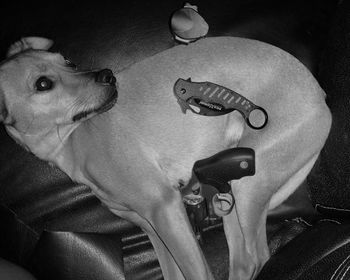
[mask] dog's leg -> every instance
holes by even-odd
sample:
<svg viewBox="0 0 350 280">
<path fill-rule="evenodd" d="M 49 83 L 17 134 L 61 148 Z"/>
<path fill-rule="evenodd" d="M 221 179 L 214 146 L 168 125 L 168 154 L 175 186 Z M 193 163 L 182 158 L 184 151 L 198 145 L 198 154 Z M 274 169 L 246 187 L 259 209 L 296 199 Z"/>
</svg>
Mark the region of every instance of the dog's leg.
<svg viewBox="0 0 350 280">
<path fill-rule="evenodd" d="M 213 279 L 211 272 L 192 230 L 182 201 L 180 191 L 172 190 L 166 193 L 166 197 L 163 197 L 155 202 L 154 197 L 150 197 L 147 204 L 144 209 L 141 207 L 136 207 L 138 213 L 129 213 L 122 211 L 112 211 L 118 215 L 131 221 L 143 228 L 148 235 L 153 245 L 158 257 L 162 270 L 165 279 L 170 280 L 179 280 L 183 279 L 190 280 L 196 280 L 200 279 L 207 280 Z"/>
<path fill-rule="evenodd" d="M 154 237 L 157 241 L 157 235 L 159 237 L 169 252 L 171 252 L 173 257 L 183 273 L 185 279 L 191 280 L 204 279 L 206 280 L 213 279 L 208 265 L 194 235 L 184 208 L 180 193 L 178 193 L 177 198 L 154 209 L 151 217 L 149 220 L 155 233 Z"/>
<path fill-rule="evenodd" d="M 180 280 L 184 279 L 183 275 L 181 271 L 175 261 L 173 257 L 168 250 L 165 245 L 159 237 L 152 227 L 149 222 L 133 211 L 120 211 L 112 210 L 113 213 L 123 218 L 132 222 L 142 228 L 147 234 L 153 246 L 159 261 L 164 279 L 175 280 Z"/>
<path fill-rule="evenodd" d="M 185 280 L 185 279 L 179 267 L 176 263 L 173 257 L 163 242 L 159 237 L 155 231 L 151 229 L 150 228 L 147 232 L 149 238 L 153 246 L 157 256 L 164 278 L 164 279 L 175 280 Z"/>
<path fill-rule="evenodd" d="M 229 248 L 229 256 L 230 264 L 229 279 L 236 280 L 244 280 L 253 279 L 256 274 L 269 257 L 269 253 L 267 245 L 265 229 L 266 203 L 259 200 L 255 201 L 248 201 L 246 198 L 244 202 L 240 202 L 240 197 L 236 195 L 236 203 L 235 207 L 231 213 L 223 218 L 225 234 Z M 244 185 L 240 185 L 236 187 L 247 187 L 247 184 Z M 258 203 L 253 206 L 251 208 L 251 203 Z"/>
<path fill-rule="evenodd" d="M 229 246 L 231 266 L 230 271 L 230 280 L 243 280 L 254 279 L 257 275 L 269 256 L 269 252 L 266 239 L 266 220 L 267 212 L 270 208 L 278 205 L 300 185 L 311 169 L 327 137 L 331 121 L 328 111 L 319 108 L 314 111 L 303 115 L 303 121 L 293 128 L 287 126 L 279 127 L 270 126 L 263 132 L 248 132 L 240 142 L 240 146 L 250 147 L 255 150 L 256 158 L 256 174 L 251 177 L 245 177 L 237 181 L 231 181 L 232 192 L 236 200 L 235 208 L 230 215 L 224 218 L 224 227 Z"/>
<path fill-rule="evenodd" d="M 281 202 L 272 202 L 266 193 L 260 193 L 260 200 L 253 199 L 249 203 L 246 199 L 241 204 L 242 199 L 237 199 L 235 208 L 230 215 L 224 217 L 224 226 L 230 250 L 230 279 L 253 279 L 261 269 L 263 265 L 269 257 L 269 251 L 267 246 L 266 229 L 266 220 L 267 212 L 271 203 L 277 205 Z M 281 190 L 289 193 L 302 183 L 316 161 L 318 154 L 314 156 L 295 174 L 281 187 Z M 259 181 L 254 180 L 249 182 L 241 182 L 232 188 L 265 188 Z"/>
</svg>

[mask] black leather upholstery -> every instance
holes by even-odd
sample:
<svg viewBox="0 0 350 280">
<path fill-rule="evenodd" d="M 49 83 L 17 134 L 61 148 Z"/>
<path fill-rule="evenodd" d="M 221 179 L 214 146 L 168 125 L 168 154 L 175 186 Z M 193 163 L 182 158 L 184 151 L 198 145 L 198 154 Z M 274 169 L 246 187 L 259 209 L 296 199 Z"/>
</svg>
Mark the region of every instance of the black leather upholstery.
<svg viewBox="0 0 350 280">
<path fill-rule="evenodd" d="M 262 280 L 269 279 L 273 280 L 277 279 L 292 280 L 321 280 L 350 279 L 349 269 L 350 265 L 349 255 L 350 243 L 350 226 L 348 223 L 342 224 L 336 221 L 328 220 L 321 221 L 313 226 L 309 226 L 300 234 L 291 241 L 281 248 L 277 254 L 273 255 L 264 267 L 257 280 Z M 294 225 L 292 228 L 295 229 Z"/>
<path fill-rule="evenodd" d="M 333 116 L 333 122 L 331 132 L 318 163 L 309 179 L 310 190 L 315 206 L 322 212 L 326 214 L 350 217 L 350 182 L 349 178 L 350 174 L 350 154 L 349 143 L 350 122 L 349 105 L 350 100 L 349 93 L 350 84 L 349 73 L 349 61 L 350 57 L 349 38 L 350 23 L 349 19 L 350 13 L 350 3 L 344 0 L 337 10 L 332 27 L 329 33 L 329 38 L 326 43 L 326 47 L 320 67 L 320 83 L 326 91 L 328 96 L 327 101 Z"/>
<path fill-rule="evenodd" d="M 86 186 L 74 184 L 60 171 L 36 158 L 14 143 L 0 126 L 0 217 L 2 222 L 0 234 L 0 257 L 18 264 L 29 270 L 38 279 L 133 279 L 162 279 L 158 262 L 148 238 L 141 230 L 130 223 L 111 214 L 95 197 Z M 21 37 L 28 36 L 43 36 L 55 40 L 54 50 L 59 51 L 83 68 L 103 68 L 108 67 L 117 72 L 134 63 L 177 44 L 170 35 L 168 23 L 171 13 L 182 6 L 183 1 L 90 1 L 9 3 L 3 11 L 0 20 L 0 54 L 2 59 L 9 45 Z M 279 46 L 296 56 L 316 75 L 331 19 L 336 5 L 335 1 L 302 1 L 254 0 L 244 1 L 220 0 L 214 1 L 204 0 L 198 2 L 199 11 L 209 24 L 209 36 L 231 35 L 258 39 Z M 324 269 L 331 273 L 344 260 L 345 252 L 333 249 L 340 247 L 346 250 L 348 226 L 324 222 L 313 227 L 292 219 L 300 216 L 313 221 L 319 219 L 308 200 L 305 189 L 301 189 L 284 204 L 269 215 L 268 234 L 270 238 L 270 246 L 274 255 L 258 279 L 316 279 Z M 203 249 L 217 279 L 227 279 L 228 271 L 227 250 L 221 224 L 205 230 Z M 325 250 L 337 254 L 336 263 L 330 258 L 323 258 Z M 326 244 L 325 237 L 331 239 L 333 232 L 335 237 Z M 319 251 L 318 245 L 328 245 Z M 311 265 L 311 260 L 315 260 L 316 266 Z"/>
</svg>

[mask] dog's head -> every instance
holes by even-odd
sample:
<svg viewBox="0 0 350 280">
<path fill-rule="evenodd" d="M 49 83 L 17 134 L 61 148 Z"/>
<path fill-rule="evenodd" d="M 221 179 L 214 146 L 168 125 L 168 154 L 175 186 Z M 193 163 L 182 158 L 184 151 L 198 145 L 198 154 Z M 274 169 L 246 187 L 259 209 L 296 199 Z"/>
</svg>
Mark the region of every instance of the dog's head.
<svg viewBox="0 0 350 280">
<path fill-rule="evenodd" d="M 12 45 L 8 51 L 7 59 L 0 64 L 0 119 L 10 130 L 14 136 L 39 134 L 51 129 L 67 126 L 81 122 L 101 112 L 108 110 L 115 104 L 117 97 L 116 80 L 111 71 L 107 69 L 99 71 L 78 71 L 75 65 L 58 53 L 47 52 L 53 42 L 45 38 L 29 37 L 21 40 Z"/>
</svg>

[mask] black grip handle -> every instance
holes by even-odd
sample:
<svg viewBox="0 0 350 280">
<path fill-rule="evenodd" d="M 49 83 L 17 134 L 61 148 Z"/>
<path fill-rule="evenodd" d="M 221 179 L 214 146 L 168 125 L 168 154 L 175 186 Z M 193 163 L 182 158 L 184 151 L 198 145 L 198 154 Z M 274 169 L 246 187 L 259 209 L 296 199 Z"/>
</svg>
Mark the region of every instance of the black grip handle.
<svg viewBox="0 0 350 280">
<path fill-rule="evenodd" d="M 231 188 L 228 182 L 232 180 L 236 180 L 246 176 L 253 176 L 255 173 L 255 153 L 253 149 L 244 147 L 238 147 L 222 151 L 208 158 L 196 161 L 193 167 L 193 171 L 197 178 L 201 183 L 210 185 L 218 189 L 219 193 L 226 193 L 230 192 Z"/>
</svg>

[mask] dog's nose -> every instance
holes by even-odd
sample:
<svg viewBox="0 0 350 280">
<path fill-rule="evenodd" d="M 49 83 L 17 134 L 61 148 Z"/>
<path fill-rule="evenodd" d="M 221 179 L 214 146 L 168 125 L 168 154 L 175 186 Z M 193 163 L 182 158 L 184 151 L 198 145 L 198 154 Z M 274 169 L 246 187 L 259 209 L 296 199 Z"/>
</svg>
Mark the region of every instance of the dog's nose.
<svg viewBox="0 0 350 280">
<path fill-rule="evenodd" d="M 103 69 L 96 73 L 95 80 L 98 83 L 106 83 L 108 84 L 115 85 L 116 81 L 116 79 L 113 74 L 113 72 L 109 69 Z"/>
</svg>

